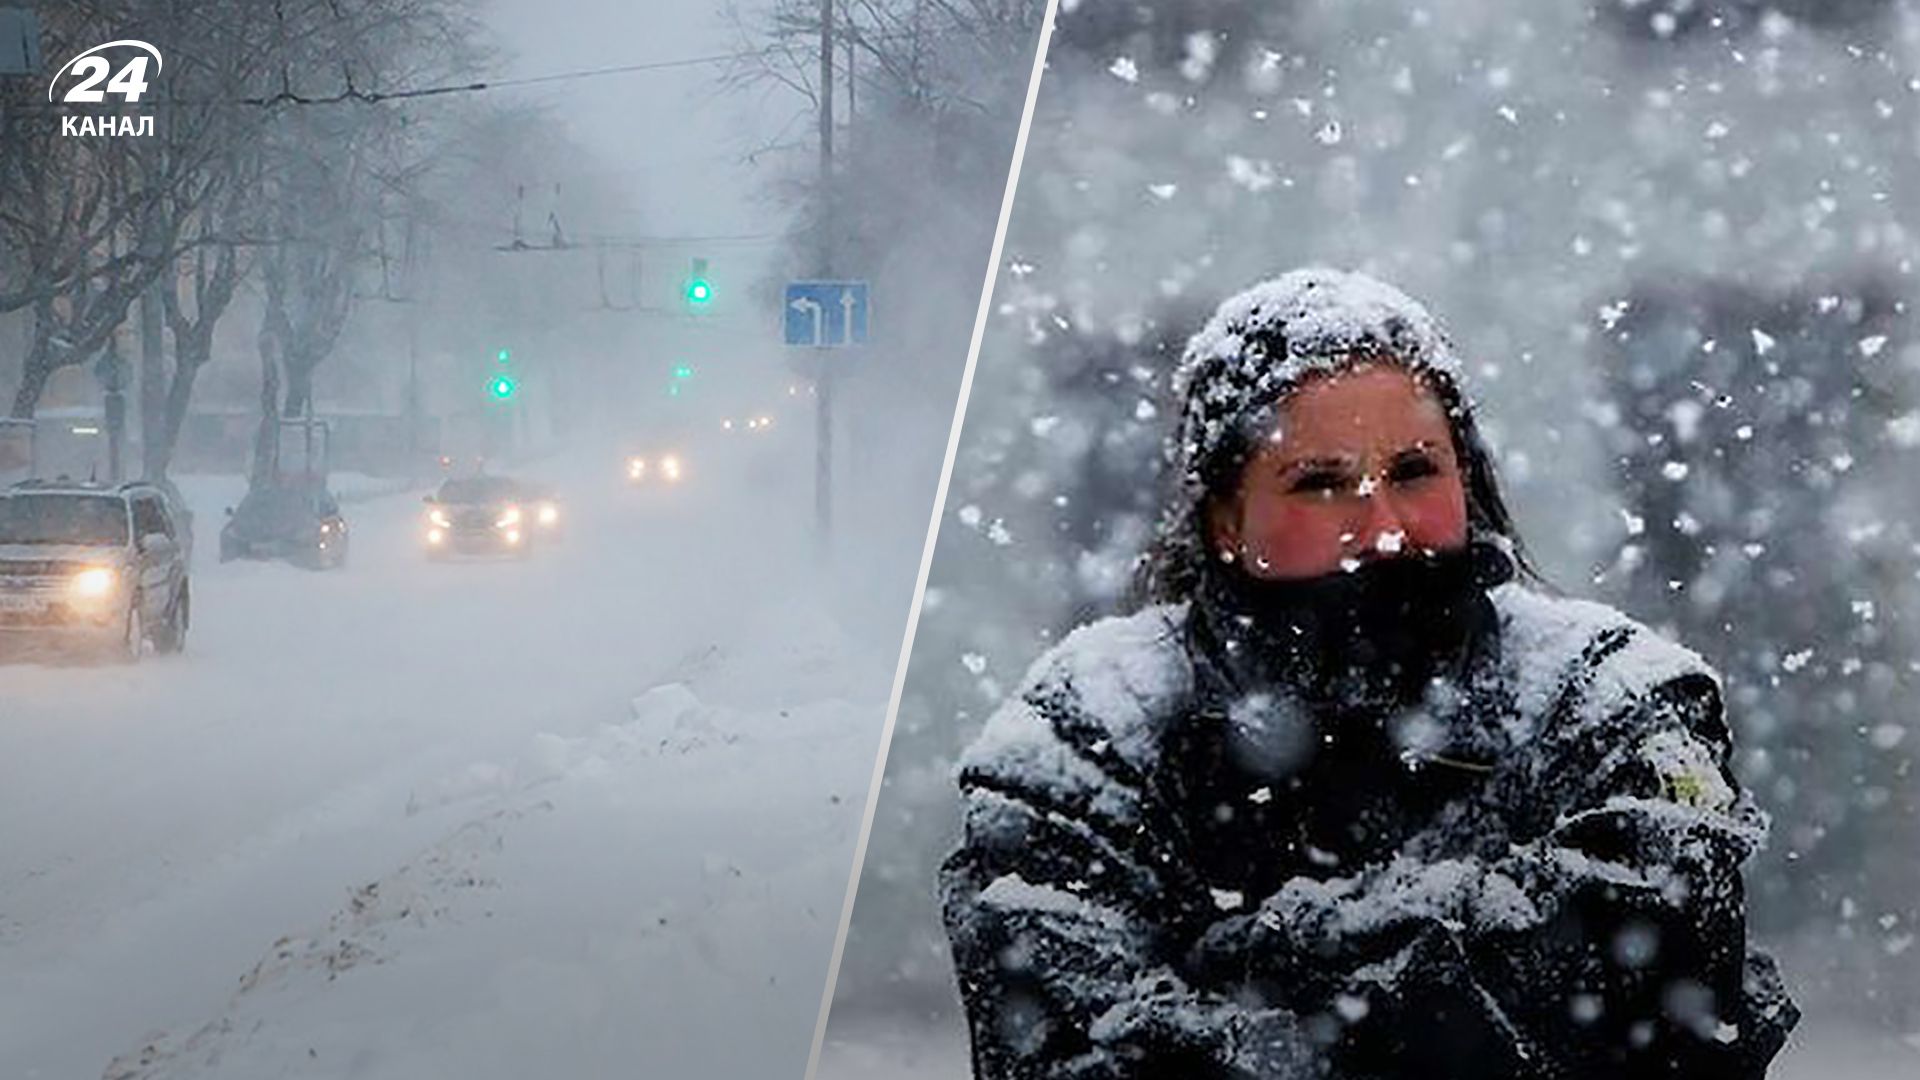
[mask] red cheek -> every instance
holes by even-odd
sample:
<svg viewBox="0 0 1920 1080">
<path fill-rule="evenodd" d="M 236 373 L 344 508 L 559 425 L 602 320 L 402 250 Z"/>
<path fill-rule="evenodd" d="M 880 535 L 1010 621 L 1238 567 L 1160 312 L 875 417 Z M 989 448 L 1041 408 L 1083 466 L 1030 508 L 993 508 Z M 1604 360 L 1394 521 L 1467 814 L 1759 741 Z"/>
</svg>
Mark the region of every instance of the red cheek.
<svg viewBox="0 0 1920 1080">
<path fill-rule="evenodd" d="M 1343 536 L 1353 531 L 1349 510 L 1338 501 L 1323 502 L 1283 498 L 1257 498 L 1248 500 L 1243 521 L 1243 544 L 1247 558 L 1247 572 L 1257 577 L 1290 578 L 1315 576 L 1337 570 L 1344 548 Z"/>
<path fill-rule="evenodd" d="M 1400 497 L 1396 509 L 1409 544 L 1418 548 L 1437 549 L 1456 548 L 1466 540 L 1466 517 L 1463 502 L 1456 491 L 1436 487 L 1435 491 Z"/>
<path fill-rule="evenodd" d="M 1242 542 L 1250 575 L 1277 579 L 1319 576 L 1339 570 L 1342 560 L 1376 542 L 1381 532 L 1397 529 L 1404 533 L 1404 546 L 1427 549 L 1454 549 L 1466 541 L 1466 517 L 1462 492 L 1436 484 L 1432 490 L 1404 491 L 1379 504 L 1349 499 L 1321 501 L 1262 494 L 1250 497 L 1243 506 Z"/>
</svg>

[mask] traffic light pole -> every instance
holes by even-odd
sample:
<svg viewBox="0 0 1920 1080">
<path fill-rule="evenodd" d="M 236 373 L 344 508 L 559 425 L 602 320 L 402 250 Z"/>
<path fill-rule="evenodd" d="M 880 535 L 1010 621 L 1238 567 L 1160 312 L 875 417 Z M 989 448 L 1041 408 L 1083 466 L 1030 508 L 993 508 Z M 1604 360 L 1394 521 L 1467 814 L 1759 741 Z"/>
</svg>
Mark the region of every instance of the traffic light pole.
<svg viewBox="0 0 1920 1080">
<path fill-rule="evenodd" d="M 824 280 L 832 277 L 835 220 L 832 181 L 833 137 L 833 0 L 820 0 L 819 182 L 822 211 L 819 245 L 819 277 Z M 832 463 L 833 391 L 836 366 L 828 355 L 822 354 L 817 385 L 816 420 L 815 507 L 818 550 L 823 559 L 830 555 L 832 527 Z"/>
</svg>

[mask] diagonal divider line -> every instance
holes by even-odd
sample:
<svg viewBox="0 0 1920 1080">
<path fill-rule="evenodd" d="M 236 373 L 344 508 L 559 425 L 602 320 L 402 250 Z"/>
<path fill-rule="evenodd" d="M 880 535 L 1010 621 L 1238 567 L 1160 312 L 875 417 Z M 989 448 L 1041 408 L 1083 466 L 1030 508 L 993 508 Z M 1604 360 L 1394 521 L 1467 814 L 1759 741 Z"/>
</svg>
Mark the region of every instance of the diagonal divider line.
<svg viewBox="0 0 1920 1080">
<path fill-rule="evenodd" d="M 1041 81 L 1060 0 L 1047 0 L 1019 127 L 961 383 L 910 610 L 889 699 L 884 725 L 821 1000 L 804 1080 L 815 1080 L 876 810 L 916 633 L 977 363 L 982 346 Z"/>
</svg>

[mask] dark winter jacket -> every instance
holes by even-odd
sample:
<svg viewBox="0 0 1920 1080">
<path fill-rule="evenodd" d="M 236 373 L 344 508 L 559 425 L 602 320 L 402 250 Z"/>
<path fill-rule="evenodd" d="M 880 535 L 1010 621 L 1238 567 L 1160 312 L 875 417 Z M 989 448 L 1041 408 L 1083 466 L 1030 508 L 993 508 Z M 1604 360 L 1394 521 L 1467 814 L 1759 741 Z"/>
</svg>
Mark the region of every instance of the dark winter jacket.
<svg viewBox="0 0 1920 1080">
<path fill-rule="evenodd" d="M 972 1034 L 975 1075 L 984 1078 L 1645 1078 L 1758 1079 L 1798 1018 L 1770 960 L 1747 946 L 1741 867 L 1763 841 L 1767 821 L 1727 769 L 1730 744 L 1717 678 L 1701 659 L 1606 607 L 1505 584 L 1493 590 L 1461 695 L 1418 718 L 1427 728 L 1418 752 L 1387 753 L 1361 739 L 1327 748 L 1285 783 L 1275 783 L 1226 747 L 1239 710 L 1263 707 L 1223 684 L 1185 605 L 1156 607 L 1081 628 L 1041 659 L 961 762 L 965 840 L 942 868 L 945 912 Z"/>
</svg>

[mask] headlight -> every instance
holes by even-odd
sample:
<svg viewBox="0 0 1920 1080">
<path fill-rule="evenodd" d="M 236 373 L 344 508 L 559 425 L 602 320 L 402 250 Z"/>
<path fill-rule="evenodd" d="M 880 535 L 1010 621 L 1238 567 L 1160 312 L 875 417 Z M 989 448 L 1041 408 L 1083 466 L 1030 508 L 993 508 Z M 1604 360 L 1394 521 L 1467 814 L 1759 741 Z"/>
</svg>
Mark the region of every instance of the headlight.
<svg viewBox="0 0 1920 1080">
<path fill-rule="evenodd" d="M 118 573 L 111 567 L 90 567 L 79 572 L 71 579 L 70 588 L 75 597 L 86 600 L 100 599 L 111 594 L 118 584 Z"/>
<path fill-rule="evenodd" d="M 558 507 L 552 504 L 544 504 L 538 508 L 538 520 L 541 525 L 548 526 L 556 524 L 559 516 Z"/>
<path fill-rule="evenodd" d="M 445 533 L 439 528 L 429 529 L 427 536 L 427 543 L 431 546 L 436 546 L 442 544 L 445 540 Z"/>
<path fill-rule="evenodd" d="M 509 507 L 495 523 L 497 528 L 508 528 L 519 524 L 522 519 L 522 511 L 517 507 Z"/>
<path fill-rule="evenodd" d="M 648 462 L 643 458 L 634 457 L 628 460 L 628 473 L 630 478 L 637 479 L 642 478 L 645 474 Z"/>
<path fill-rule="evenodd" d="M 429 512 L 429 520 L 431 524 L 441 529 L 451 528 L 451 520 L 444 510 L 435 509 Z"/>
<path fill-rule="evenodd" d="M 662 471 L 666 478 L 676 482 L 681 476 L 681 463 L 677 457 L 670 456 L 662 460 L 661 465 Z"/>
</svg>

